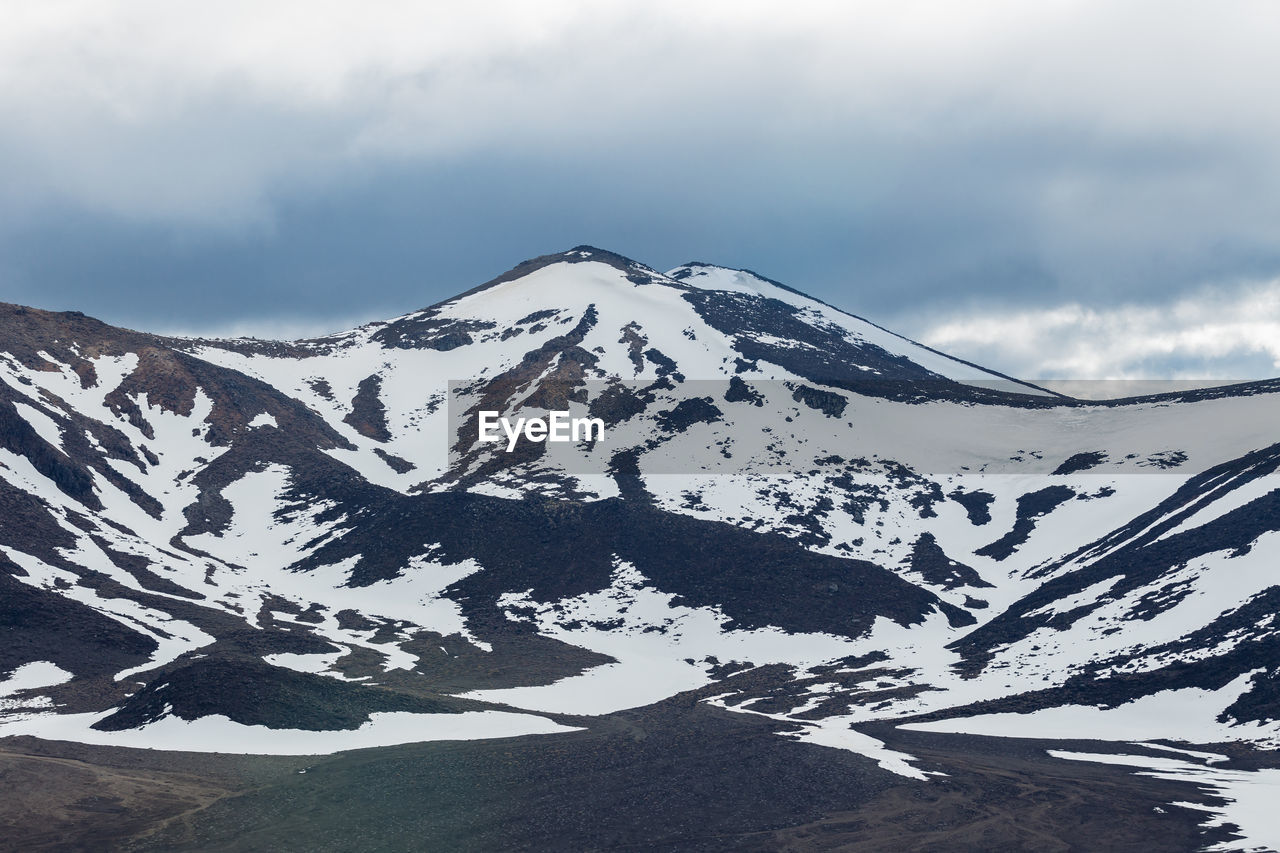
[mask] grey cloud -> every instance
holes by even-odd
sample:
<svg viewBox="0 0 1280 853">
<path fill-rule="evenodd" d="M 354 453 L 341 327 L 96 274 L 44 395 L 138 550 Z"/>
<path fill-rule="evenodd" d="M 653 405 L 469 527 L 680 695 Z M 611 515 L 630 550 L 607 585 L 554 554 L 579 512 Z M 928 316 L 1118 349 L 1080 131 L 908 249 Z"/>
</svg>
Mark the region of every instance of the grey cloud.
<svg viewBox="0 0 1280 853">
<path fill-rule="evenodd" d="M 0 299 L 85 310 L 117 322 L 196 330 L 252 321 L 323 326 L 408 310 L 464 289 L 529 256 L 589 241 L 664 267 L 695 258 L 754 269 L 911 334 L 968 311 L 1165 301 L 1209 283 L 1269 278 L 1280 268 L 1280 124 L 1257 106 L 1280 66 L 1271 48 L 1275 27 L 1249 3 L 1161 6 L 1158 26 L 1146 4 L 1076 3 L 1030 10 L 1001 3 L 919 4 L 873 14 L 841 4 L 802 6 L 779 18 L 771 4 L 511 4 L 489 21 L 405 2 L 376 17 L 339 3 L 298 31 L 288 3 L 269 16 L 250 3 L 208 7 L 195 25 L 156 7 L 153 21 L 103 4 L 94 16 L 10 28 L 0 45 L 29 75 L 1 77 Z"/>
</svg>

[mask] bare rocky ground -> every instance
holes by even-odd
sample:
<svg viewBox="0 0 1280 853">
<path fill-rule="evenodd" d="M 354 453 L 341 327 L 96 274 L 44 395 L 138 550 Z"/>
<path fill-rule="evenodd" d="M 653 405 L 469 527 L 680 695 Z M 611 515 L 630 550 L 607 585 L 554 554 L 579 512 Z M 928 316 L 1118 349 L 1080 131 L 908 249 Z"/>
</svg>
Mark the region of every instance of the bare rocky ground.
<svg viewBox="0 0 1280 853">
<path fill-rule="evenodd" d="M 1054 759 L 1045 749 L 1140 752 L 1140 747 L 1094 742 L 1052 742 L 905 732 L 881 724 L 864 731 L 918 758 L 917 767 L 946 774 L 922 783 L 884 772 L 866 757 L 779 737 L 783 725 L 758 716 L 725 712 L 679 698 L 650 707 L 577 722 L 587 730 L 561 735 L 485 741 L 416 744 L 327 756 L 293 758 L 191 754 L 97 747 L 14 738 L 0 742 L 0 850 L 257 851 L 590 850 L 990 851 L 1151 850 L 1191 851 L 1230 837 L 1224 830 L 1204 831 L 1204 811 L 1171 805 L 1176 801 L 1214 805 L 1213 798 L 1192 784 L 1151 779 L 1124 767 Z M 1225 749 L 1240 766 L 1280 766 L 1280 755 Z"/>
</svg>

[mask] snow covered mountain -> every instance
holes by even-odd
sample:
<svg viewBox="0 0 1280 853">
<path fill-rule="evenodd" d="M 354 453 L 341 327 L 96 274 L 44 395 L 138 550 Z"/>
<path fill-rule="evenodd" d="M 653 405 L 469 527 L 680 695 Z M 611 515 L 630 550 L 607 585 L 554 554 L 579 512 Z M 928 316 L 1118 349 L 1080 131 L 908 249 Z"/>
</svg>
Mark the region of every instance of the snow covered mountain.
<svg viewBox="0 0 1280 853">
<path fill-rule="evenodd" d="M 916 730 L 1043 737 L 1280 745 L 1280 477 L 1280 382 L 1099 403 L 1068 399 L 937 352 L 750 272 L 693 262 L 664 274 L 612 253 L 586 246 L 528 261 L 483 286 L 424 310 L 321 339 L 293 342 L 175 339 L 114 328 L 81 315 L 0 307 L 0 735 L 213 752 L 308 754 L 425 740 L 538 735 L 589 727 L 592 718 L 674 697 L 781 722 L 788 737 L 868 755 L 890 772 L 925 781 L 926 770 L 853 727 L 886 719 Z M 476 440 L 479 412 L 532 413 L 561 408 L 605 423 L 605 439 L 566 446 L 524 441 L 513 451 Z"/>
</svg>

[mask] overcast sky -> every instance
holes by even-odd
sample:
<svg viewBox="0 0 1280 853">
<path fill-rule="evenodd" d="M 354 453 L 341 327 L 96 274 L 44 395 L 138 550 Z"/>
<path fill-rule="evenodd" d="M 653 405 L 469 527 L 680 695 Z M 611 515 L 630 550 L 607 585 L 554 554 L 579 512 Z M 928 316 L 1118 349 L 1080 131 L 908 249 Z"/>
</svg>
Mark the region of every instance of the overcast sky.
<svg viewBox="0 0 1280 853">
<path fill-rule="evenodd" d="M 665 269 L 693 259 L 753 269 L 927 342 L 1026 377 L 1280 375 L 1280 111 L 1273 91 L 1280 74 L 1280 12 L 1262 0 L 1103 2 L 692 2 L 443 2 L 0 0 L 0 300 L 89 313 L 115 323 L 151 329 L 282 334 L 332 329 L 420 307 L 487 279 L 528 257 L 591 242 Z"/>
</svg>

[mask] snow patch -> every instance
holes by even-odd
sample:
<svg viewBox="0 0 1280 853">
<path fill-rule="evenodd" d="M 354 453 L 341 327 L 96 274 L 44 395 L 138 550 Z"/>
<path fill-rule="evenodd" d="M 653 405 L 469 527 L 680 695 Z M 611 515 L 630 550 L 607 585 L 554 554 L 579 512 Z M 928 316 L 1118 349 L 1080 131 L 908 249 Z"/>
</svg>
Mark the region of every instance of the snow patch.
<svg viewBox="0 0 1280 853">
<path fill-rule="evenodd" d="M 1204 766 L 1180 760 L 1142 756 L 1048 750 L 1049 755 L 1060 759 L 1146 768 L 1138 774 L 1165 780 L 1194 783 L 1224 800 L 1223 806 L 1209 806 L 1188 802 L 1177 802 L 1170 804 L 1209 812 L 1215 816 L 1203 824 L 1206 828 L 1233 827 L 1238 840 L 1217 843 L 1205 849 L 1212 851 L 1280 851 L 1280 822 L 1275 819 L 1276 802 L 1280 802 L 1280 769 L 1240 770 Z"/>
<path fill-rule="evenodd" d="M 106 732 L 90 728 L 103 714 L 31 714 L 0 720 L 0 737 L 21 735 L 80 743 L 148 749 L 210 753 L 276 755 L 325 755 L 343 751 L 431 741 L 473 740 L 579 731 L 539 716 L 491 710 L 446 714 L 425 714 L 406 712 L 374 712 L 367 723 L 355 730 L 317 731 L 272 728 L 237 723 L 222 715 L 211 715 L 188 722 L 172 715 L 136 729 Z"/>
<path fill-rule="evenodd" d="M 993 736 L 1064 740 L 1074 739 L 1124 741 L 1159 739 L 1180 741 L 1192 736 L 1203 741 L 1253 739 L 1263 741 L 1270 739 L 1280 742 L 1280 723 L 1225 724 L 1215 719 L 1247 689 L 1256 670 L 1241 675 L 1218 690 L 1191 688 L 1161 691 L 1109 709 L 1077 705 L 1051 707 L 1028 713 L 998 713 L 920 723 L 905 723 L 901 727 L 909 730 Z"/>
<path fill-rule="evenodd" d="M 17 667 L 6 680 L 0 682 L 0 697 L 11 696 L 21 691 L 57 686 L 70 680 L 74 675 L 49 661 L 35 661 Z"/>
</svg>

